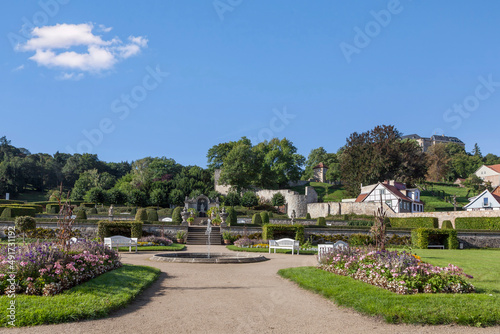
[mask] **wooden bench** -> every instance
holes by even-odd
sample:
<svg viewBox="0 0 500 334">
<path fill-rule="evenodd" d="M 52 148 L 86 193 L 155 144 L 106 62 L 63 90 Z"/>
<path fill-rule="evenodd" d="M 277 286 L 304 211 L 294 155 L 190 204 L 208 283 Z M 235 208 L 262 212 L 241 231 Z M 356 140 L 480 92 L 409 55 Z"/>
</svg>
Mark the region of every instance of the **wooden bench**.
<svg viewBox="0 0 500 334">
<path fill-rule="evenodd" d="M 432 248 L 445 249 L 445 246 L 443 245 L 428 245 L 428 248 Z"/>
<path fill-rule="evenodd" d="M 130 238 L 122 236 L 113 236 L 108 238 L 104 238 L 104 245 L 109 247 L 111 250 L 113 247 L 117 247 L 117 252 L 119 247 L 129 247 L 129 252 L 131 252 L 132 245 L 133 246 L 135 246 L 135 251 L 137 254 L 137 238 Z"/>
<path fill-rule="evenodd" d="M 297 250 L 297 254 L 299 254 L 300 245 L 299 241 L 288 238 L 283 238 L 285 239 L 273 240 L 269 240 L 269 253 L 271 253 L 271 249 L 274 249 L 274 253 L 276 253 L 276 249 L 288 249 L 292 250 L 292 255 L 294 254 L 294 250 Z"/>
</svg>

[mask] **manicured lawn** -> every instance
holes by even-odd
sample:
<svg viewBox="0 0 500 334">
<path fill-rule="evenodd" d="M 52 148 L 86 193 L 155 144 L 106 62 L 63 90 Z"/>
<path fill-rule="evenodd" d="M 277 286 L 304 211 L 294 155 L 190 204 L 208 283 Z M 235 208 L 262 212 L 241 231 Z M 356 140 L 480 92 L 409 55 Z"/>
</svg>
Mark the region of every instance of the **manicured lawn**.
<svg viewBox="0 0 500 334">
<path fill-rule="evenodd" d="M 470 192 L 468 188 L 463 188 L 450 186 L 440 185 L 427 184 L 426 186 L 427 190 L 421 192 L 421 198 L 425 205 L 425 211 L 431 212 L 434 211 L 448 211 L 453 210 L 453 204 L 447 202 L 443 199 L 439 197 L 437 193 L 444 191 L 446 195 L 450 196 L 457 195 L 457 206 L 460 208 L 468 203 L 468 198 L 477 195 L 471 190 Z M 434 191 L 434 195 L 432 195 L 432 191 Z"/>
<path fill-rule="evenodd" d="M 325 202 L 329 201 L 340 202 L 345 196 L 345 190 L 342 186 L 337 186 L 326 183 L 314 182 L 310 182 L 309 185 L 313 187 L 318 194 L 318 197 Z M 305 194 L 305 186 L 298 186 L 290 188 L 300 193 L 301 194 Z"/>
<path fill-rule="evenodd" d="M 434 294 L 400 295 L 388 291 L 353 279 L 349 277 L 340 276 L 312 267 L 304 267 L 284 269 L 278 272 L 282 277 L 287 278 L 297 283 L 303 288 L 313 291 L 333 300 L 339 305 L 351 307 L 359 312 L 370 315 L 383 317 L 387 322 L 392 323 L 447 324 L 452 323 L 475 326 L 491 326 L 500 324 L 500 250 L 417 250 L 416 252 L 423 260 L 439 266 L 443 266 L 452 263 L 464 269 L 466 273 L 475 276 L 471 281 L 477 289 L 477 294 Z"/>
<path fill-rule="evenodd" d="M 233 251 L 248 252 L 250 252 L 269 253 L 269 249 L 265 248 L 254 248 L 240 247 L 232 245 L 227 245 L 226 248 Z M 299 255 L 313 255 L 317 253 L 316 251 L 311 251 L 301 250 Z M 275 251 L 278 253 L 288 254 L 292 254 L 292 250 L 278 249 Z M 270 252 L 274 253 L 274 249 Z M 294 254 L 296 253 L 295 251 Z"/>
<path fill-rule="evenodd" d="M 172 243 L 172 245 L 168 246 L 138 246 L 137 249 L 139 251 L 179 251 L 183 250 L 187 247 L 183 244 Z M 127 252 L 129 251 L 129 247 L 119 247 L 119 251 Z M 132 247 L 132 251 L 136 251 L 134 247 Z"/>
<path fill-rule="evenodd" d="M 76 321 L 86 319 L 93 319 L 105 317 L 112 311 L 125 306 L 131 301 L 143 290 L 155 281 L 159 276 L 160 270 L 155 268 L 143 266 L 124 265 L 124 266 L 99 276 L 85 283 L 52 297 L 16 295 L 16 327 Z M 0 299 L 0 308 L 6 311 L 10 298 L 3 295 Z M 1 316 L 0 321 L 0 326 L 8 326 L 6 316 Z"/>
</svg>

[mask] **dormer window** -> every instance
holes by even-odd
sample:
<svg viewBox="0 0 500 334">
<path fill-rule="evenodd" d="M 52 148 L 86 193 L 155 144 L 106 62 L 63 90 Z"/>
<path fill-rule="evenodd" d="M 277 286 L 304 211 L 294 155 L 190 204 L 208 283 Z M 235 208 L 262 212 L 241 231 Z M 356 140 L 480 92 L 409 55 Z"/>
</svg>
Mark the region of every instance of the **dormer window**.
<svg viewBox="0 0 500 334">
<path fill-rule="evenodd" d="M 489 203 L 488 198 L 489 197 L 485 197 L 483 200 L 483 206 L 488 206 Z"/>
</svg>

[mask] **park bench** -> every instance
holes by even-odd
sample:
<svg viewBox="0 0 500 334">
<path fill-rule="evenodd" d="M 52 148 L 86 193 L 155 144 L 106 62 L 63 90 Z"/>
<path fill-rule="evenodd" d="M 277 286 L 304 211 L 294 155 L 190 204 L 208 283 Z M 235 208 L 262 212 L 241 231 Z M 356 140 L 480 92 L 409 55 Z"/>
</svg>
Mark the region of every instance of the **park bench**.
<svg viewBox="0 0 500 334">
<path fill-rule="evenodd" d="M 113 247 L 117 247 L 117 252 L 119 247 L 129 247 L 129 252 L 131 252 L 132 245 L 133 246 L 135 246 L 135 252 L 137 252 L 137 238 L 130 238 L 122 236 L 113 236 L 108 238 L 104 238 L 104 245 L 109 247 L 111 250 Z"/>
<path fill-rule="evenodd" d="M 294 240 L 289 238 L 283 238 L 285 239 L 273 240 L 269 240 L 269 253 L 271 253 L 271 249 L 274 249 L 274 253 L 276 253 L 276 249 L 288 249 L 292 250 L 292 255 L 294 254 L 294 250 L 297 250 L 297 254 L 299 254 L 300 245 L 299 241 Z"/>
<path fill-rule="evenodd" d="M 432 248 L 445 249 L 445 246 L 443 245 L 428 245 L 428 248 Z"/>
</svg>

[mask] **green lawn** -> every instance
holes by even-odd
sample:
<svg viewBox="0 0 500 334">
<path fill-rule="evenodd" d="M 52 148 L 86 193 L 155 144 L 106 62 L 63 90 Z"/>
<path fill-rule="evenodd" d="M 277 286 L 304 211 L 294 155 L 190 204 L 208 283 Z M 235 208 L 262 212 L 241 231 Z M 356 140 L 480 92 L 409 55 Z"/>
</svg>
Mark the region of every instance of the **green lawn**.
<svg viewBox="0 0 500 334">
<path fill-rule="evenodd" d="M 269 249 L 267 248 L 254 248 L 240 247 L 233 245 L 227 245 L 226 248 L 233 251 L 246 252 L 248 252 L 269 253 Z M 311 251 L 301 250 L 299 255 L 313 255 L 317 253 L 316 251 Z M 292 254 L 292 250 L 281 249 L 277 249 L 276 252 L 279 253 L 288 254 Z M 274 253 L 274 249 L 270 252 Z M 296 252 L 293 253 L 296 254 Z"/>
<path fill-rule="evenodd" d="M 469 188 L 463 188 L 451 186 L 439 185 L 435 185 L 429 182 L 426 186 L 426 190 L 421 192 L 421 198 L 425 205 L 425 211 L 453 211 L 453 204 L 447 202 L 443 199 L 438 196 L 438 192 L 444 191 L 446 195 L 450 196 L 457 195 L 457 203 L 460 208 L 468 203 L 468 198 L 477 195 L 471 189 L 469 192 Z M 434 195 L 431 193 L 434 192 Z"/>
<path fill-rule="evenodd" d="M 326 183 L 314 182 L 310 182 L 309 185 L 313 187 L 318 194 L 319 199 L 325 202 L 333 201 L 334 202 L 340 202 L 345 197 L 345 190 L 342 186 L 337 186 Z M 301 194 L 305 194 L 305 186 L 298 186 L 290 188 L 295 191 Z"/>
<path fill-rule="evenodd" d="M 304 288 L 320 294 L 334 301 L 340 305 L 350 307 L 364 314 L 383 317 L 388 323 L 443 324 L 455 323 L 460 325 L 483 326 L 500 325 L 500 250 L 417 250 L 416 252 L 424 260 L 436 265 L 443 266 L 452 263 L 464 269 L 466 273 L 475 276 L 471 281 L 477 289 L 477 294 L 434 294 L 400 295 L 391 292 L 353 279 L 349 277 L 340 276 L 312 267 L 304 267 L 284 269 L 278 272 L 282 277 L 287 278 L 297 283 Z"/>
<path fill-rule="evenodd" d="M 168 246 L 138 246 L 137 249 L 139 251 L 181 251 L 183 250 L 187 247 L 183 244 L 172 243 L 172 245 Z M 127 252 L 129 251 L 129 247 L 118 247 L 119 251 Z M 134 247 L 132 247 L 132 251 L 136 251 Z"/>
<path fill-rule="evenodd" d="M 124 265 L 124 266 L 104 274 L 53 297 L 16 295 L 16 327 L 77 321 L 85 319 L 93 319 L 105 317 L 112 311 L 124 307 L 142 291 L 156 280 L 159 276 L 160 270 L 152 267 L 142 266 Z M 10 298 L 3 295 L 0 299 L 0 308 L 6 311 Z M 8 327 L 7 318 L 3 315 L 0 319 L 0 326 Z"/>
</svg>

